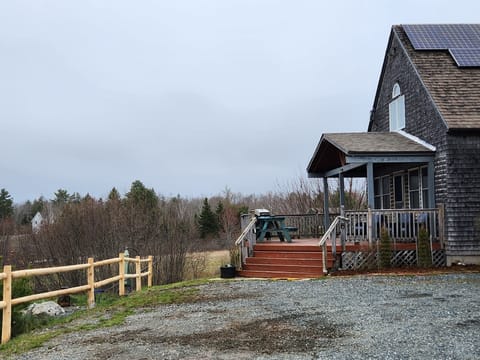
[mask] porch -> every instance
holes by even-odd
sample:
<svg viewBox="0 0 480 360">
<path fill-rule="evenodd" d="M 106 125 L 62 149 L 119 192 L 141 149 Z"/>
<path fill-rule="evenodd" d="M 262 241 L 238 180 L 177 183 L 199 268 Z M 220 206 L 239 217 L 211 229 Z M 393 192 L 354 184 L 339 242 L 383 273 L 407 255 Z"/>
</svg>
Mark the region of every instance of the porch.
<svg viewBox="0 0 480 360">
<path fill-rule="evenodd" d="M 389 235 L 390 251 L 390 267 L 413 267 L 418 266 L 419 233 L 421 228 L 426 229 L 428 234 L 428 248 L 432 266 L 445 266 L 443 235 L 443 208 L 432 209 L 410 210 L 406 209 L 390 210 L 344 211 L 345 221 L 338 221 L 337 214 L 330 215 L 332 226 L 325 230 L 323 214 L 280 215 L 285 219 L 285 226 L 296 229 L 290 243 L 273 237 L 269 240 L 257 241 L 255 215 L 242 215 L 242 234 L 236 241 L 239 251 L 239 275 L 249 277 L 297 278 L 318 277 L 332 271 L 372 269 L 379 266 L 380 229 L 385 229 Z"/>
</svg>

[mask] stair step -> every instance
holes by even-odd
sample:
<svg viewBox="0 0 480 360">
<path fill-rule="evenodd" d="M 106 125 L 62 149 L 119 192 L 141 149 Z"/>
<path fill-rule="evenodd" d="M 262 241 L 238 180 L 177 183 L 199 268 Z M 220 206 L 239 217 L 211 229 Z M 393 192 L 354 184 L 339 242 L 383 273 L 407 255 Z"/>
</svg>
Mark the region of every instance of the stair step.
<svg viewBox="0 0 480 360">
<path fill-rule="evenodd" d="M 302 265 L 317 266 L 321 266 L 323 262 L 321 258 L 308 259 L 300 258 L 278 258 L 268 257 L 264 258 L 255 256 L 256 257 L 250 257 L 246 259 L 246 264 L 269 264 L 292 265 Z M 327 258 L 327 261 L 331 261 L 334 260 L 330 257 L 331 258 Z"/>
<path fill-rule="evenodd" d="M 263 271 L 270 271 L 290 273 L 294 273 L 317 274 L 323 274 L 323 265 L 317 265 L 313 266 L 309 265 L 290 265 L 268 264 L 244 264 L 244 270 Z"/>
<path fill-rule="evenodd" d="M 258 250 L 254 250 L 254 257 L 273 258 L 290 258 L 313 259 L 322 259 L 322 252 L 318 251 L 319 252 L 300 252 L 278 251 L 270 251 Z"/>
<path fill-rule="evenodd" d="M 318 246 L 315 242 L 304 243 L 268 242 L 254 244 L 253 256 L 247 258 L 242 270 L 238 272 L 238 276 L 248 277 L 271 278 L 313 278 L 323 276 L 323 259 L 322 248 Z M 333 264 L 333 258 L 331 252 L 331 245 L 327 249 L 327 262 L 326 267 L 331 268 Z"/>
<path fill-rule="evenodd" d="M 270 278 L 278 278 L 282 279 L 297 278 L 315 278 L 320 277 L 325 275 L 323 274 L 316 274 L 296 272 L 269 271 L 240 270 L 237 274 L 242 277 L 247 277 Z"/>
<path fill-rule="evenodd" d="M 271 251 L 294 252 L 321 252 L 321 248 L 316 245 L 297 245 L 289 243 L 281 244 L 270 244 L 258 243 L 254 245 L 254 251 L 260 250 L 263 251 Z"/>
</svg>

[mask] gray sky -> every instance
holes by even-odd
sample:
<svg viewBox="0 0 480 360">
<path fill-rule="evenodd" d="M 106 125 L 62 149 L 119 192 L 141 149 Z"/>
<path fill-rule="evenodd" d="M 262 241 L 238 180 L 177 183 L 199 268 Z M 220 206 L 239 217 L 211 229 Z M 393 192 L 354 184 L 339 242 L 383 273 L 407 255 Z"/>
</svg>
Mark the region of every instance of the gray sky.
<svg viewBox="0 0 480 360">
<path fill-rule="evenodd" d="M 0 4 L 0 188 L 6 188 L 17 203 L 43 195 L 50 199 L 58 188 L 104 198 L 114 185 L 124 194 L 136 178 L 163 195 L 208 196 L 219 193 L 227 186 L 234 192 L 263 193 L 302 175 L 322 133 L 366 130 L 391 25 L 411 23 L 476 23 L 480 12 L 480 1 L 384 1 L 246 1 L 213 1 L 37 0 L 2 0 Z"/>
</svg>

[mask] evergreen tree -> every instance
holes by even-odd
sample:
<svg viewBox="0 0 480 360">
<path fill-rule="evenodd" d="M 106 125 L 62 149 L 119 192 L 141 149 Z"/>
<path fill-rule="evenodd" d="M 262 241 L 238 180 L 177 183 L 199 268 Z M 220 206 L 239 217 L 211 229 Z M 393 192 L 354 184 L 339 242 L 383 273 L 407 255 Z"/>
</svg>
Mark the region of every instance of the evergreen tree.
<svg viewBox="0 0 480 360">
<path fill-rule="evenodd" d="M 11 196 L 8 192 L 8 191 L 3 188 L 0 191 L 0 219 L 4 219 L 12 216 L 14 211 L 13 204 L 13 200 Z"/>
<path fill-rule="evenodd" d="M 111 201 L 120 201 L 121 196 L 117 189 L 114 187 L 113 187 L 108 196 L 108 200 Z"/>
<path fill-rule="evenodd" d="M 146 188 L 142 182 L 137 180 L 132 183 L 130 191 L 126 195 L 127 202 L 131 203 L 136 207 L 141 207 L 147 210 L 152 210 L 158 207 L 158 198 L 154 190 L 155 189 L 150 189 Z"/>
<path fill-rule="evenodd" d="M 201 238 L 205 238 L 210 235 L 214 236 L 218 234 L 219 228 L 218 219 L 216 215 L 212 210 L 209 203 L 207 198 L 205 198 L 203 204 L 201 212 L 197 218 L 198 226 Z"/>
<path fill-rule="evenodd" d="M 63 189 L 59 189 L 54 193 L 55 197 L 52 202 L 56 205 L 64 205 L 69 202 L 72 198 L 72 197 L 68 192 L 67 190 Z"/>
<path fill-rule="evenodd" d="M 38 212 L 42 212 L 45 206 L 46 201 L 45 200 L 42 195 L 39 198 L 34 200 L 31 207 L 31 213 L 32 219 L 36 214 Z"/>
</svg>

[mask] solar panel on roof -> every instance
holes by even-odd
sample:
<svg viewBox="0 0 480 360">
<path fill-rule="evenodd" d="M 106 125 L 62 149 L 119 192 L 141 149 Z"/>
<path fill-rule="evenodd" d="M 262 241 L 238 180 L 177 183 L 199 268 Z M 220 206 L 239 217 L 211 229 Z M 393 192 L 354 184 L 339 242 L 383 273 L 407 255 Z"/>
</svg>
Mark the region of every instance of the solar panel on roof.
<svg viewBox="0 0 480 360">
<path fill-rule="evenodd" d="M 459 67 L 476 67 L 480 66 L 480 48 L 473 48 L 463 49 L 453 48 L 448 50 Z"/>
<path fill-rule="evenodd" d="M 402 25 L 415 50 L 449 50 L 456 63 L 460 67 L 480 66 L 480 58 L 479 54 L 480 44 L 480 24 L 426 24 L 422 25 Z"/>
</svg>

